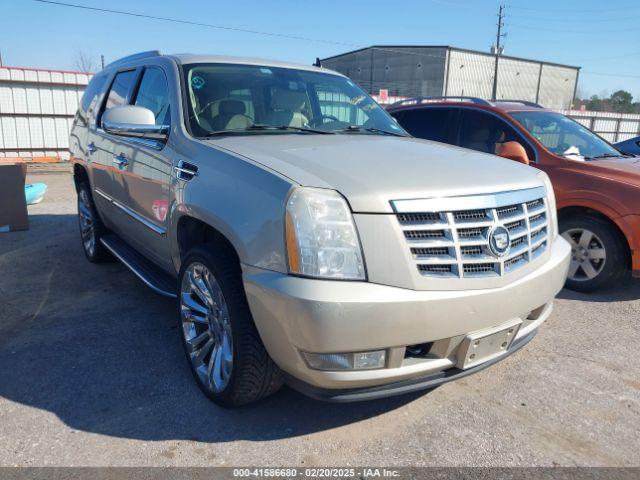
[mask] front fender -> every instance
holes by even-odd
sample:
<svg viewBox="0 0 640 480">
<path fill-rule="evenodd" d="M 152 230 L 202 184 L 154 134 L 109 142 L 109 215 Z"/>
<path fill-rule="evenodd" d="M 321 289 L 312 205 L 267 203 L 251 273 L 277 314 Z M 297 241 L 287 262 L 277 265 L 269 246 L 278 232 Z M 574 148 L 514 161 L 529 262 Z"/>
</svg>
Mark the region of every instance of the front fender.
<svg viewBox="0 0 640 480">
<path fill-rule="evenodd" d="M 287 196 L 292 185 L 286 180 L 234 156 L 217 152 L 216 155 L 200 160 L 196 159 L 192 160 L 198 167 L 198 175 L 186 182 L 176 179 L 175 190 L 175 203 L 171 208 L 170 228 L 172 239 L 172 257 L 174 265 L 179 270 L 181 259 L 177 236 L 178 226 L 181 219 L 186 216 L 194 218 L 210 226 L 226 237 L 235 249 L 241 262 L 246 265 L 284 273 L 287 271 L 285 258 L 284 229 L 284 211 Z"/>
</svg>

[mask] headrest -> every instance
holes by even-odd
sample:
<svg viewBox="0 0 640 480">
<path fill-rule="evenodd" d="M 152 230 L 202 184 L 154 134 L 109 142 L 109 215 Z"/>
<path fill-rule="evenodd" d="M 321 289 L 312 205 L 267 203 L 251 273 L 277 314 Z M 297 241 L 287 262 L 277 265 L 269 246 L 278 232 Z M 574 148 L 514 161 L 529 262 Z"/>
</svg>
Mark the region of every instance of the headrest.
<svg viewBox="0 0 640 480">
<path fill-rule="evenodd" d="M 244 102 L 237 100 L 232 100 L 228 99 L 220 101 L 219 108 L 219 114 L 232 115 L 244 115 L 246 110 Z"/>
<path fill-rule="evenodd" d="M 491 135 L 491 131 L 487 128 L 478 128 L 473 132 L 471 136 L 471 140 L 475 142 L 483 142 L 488 141 Z"/>
<path fill-rule="evenodd" d="M 305 103 L 306 97 L 305 93 L 298 91 L 281 89 L 277 89 L 272 93 L 271 105 L 274 110 L 283 110 L 291 112 L 299 112 L 303 107 Z"/>
</svg>

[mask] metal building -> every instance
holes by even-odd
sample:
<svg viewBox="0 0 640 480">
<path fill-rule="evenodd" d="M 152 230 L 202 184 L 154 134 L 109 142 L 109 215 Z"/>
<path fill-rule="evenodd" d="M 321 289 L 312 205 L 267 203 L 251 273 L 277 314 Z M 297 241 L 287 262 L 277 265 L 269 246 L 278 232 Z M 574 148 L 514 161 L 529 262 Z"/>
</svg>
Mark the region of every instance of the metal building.
<svg viewBox="0 0 640 480">
<path fill-rule="evenodd" d="M 323 66 L 340 72 L 348 76 L 371 94 L 378 94 L 381 89 L 387 89 L 390 96 L 404 97 L 425 96 L 472 96 L 491 99 L 497 56 L 488 53 L 445 46 L 372 46 L 320 60 Z M 548 108 L 570 109 L 575 96 L 580 67 L 575 67 L 502 55 L 497 58 L 498 66 L 496 98 L 526 100 L 536 102 Z"/>
<path fill-rule="evenodd" d="M 57 156 L 68 159 L 68 141 L 70 128 L 83 92 L 91 75 L 86 73 L 28 68 L 0 67 L 0 157 L 30 157 Z"/>
</svg>

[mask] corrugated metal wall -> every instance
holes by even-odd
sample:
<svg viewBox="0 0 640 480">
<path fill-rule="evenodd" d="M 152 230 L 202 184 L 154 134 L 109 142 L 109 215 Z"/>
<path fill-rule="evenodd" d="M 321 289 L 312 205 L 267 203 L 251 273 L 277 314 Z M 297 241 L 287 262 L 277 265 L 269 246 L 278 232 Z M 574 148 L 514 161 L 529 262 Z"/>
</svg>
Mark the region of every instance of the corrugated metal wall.
<svg viewBox="0 0 640 480">
<path fill-rule="evenodd" d="M 495 64 L 493 57 L 480 55 L 473 53 L 464 51 L 450 50 L 449 68 L 447 74 L 445 95 L 454 96 L 472 96 L 482 98 L 490 98 L 492 93 L 492 88 Z"/>
<path fill-rule="evenodd" d="M 438 47 L 374 47 L 323 60 L 321 65 L 344 74 L 349 77 L 365 90 L 371 93 L 378 93 L 380 89 L 388 89 L 390 95 L 419 96 L 427 96 L 442 95 L 444 86 L 446 53 L 446 48 Z"/>
<path fill-rule="evenodd" d="M 24 157 L 57 156 L 68 158 L 68 143 L 69 131 L 82 94 L 91 76 L 82 73 L 7 67 L 0 67 L 0 157 Z"/>
<path fill-rule="evenodd" d="M 543 64 L 540 82 L 540 90 L 538 103 L 548 108 L 557 109 L 566 109 L 571 108 L 576 85 L 578 78 L 578 70 L 576 69 L 552 65 Z"/>
<path fill-rule="evenodd" d="M 541 69 L 541 64 L 538 62 L 517 60 L 508 58 L 500 58 L 498 66 L 498 84 L 496 97 L 499 99 L 515 99 L 536 102 L 537 98 L 538 82 Z"/>
<path fill-rule="evenodd" d="M 323 66 L 336 70 L 348 76 L 370 93 L 377 94 L 380 89 L 388 89 L 390 95 L 406 97 L 419 96 L 473 96 L 490 100 L 492 95 L 495 66 L 495 56 L 485 53 L 447 47 L 434 47 L 382 46 L 363 49 L 323 60 Z M 536 101 L 545 107 L 558 109 L 571 107 L 578 77 L 578 68 L 524 59 L 500 56 L 498 66 L 497 98 Z"/>
</svg>

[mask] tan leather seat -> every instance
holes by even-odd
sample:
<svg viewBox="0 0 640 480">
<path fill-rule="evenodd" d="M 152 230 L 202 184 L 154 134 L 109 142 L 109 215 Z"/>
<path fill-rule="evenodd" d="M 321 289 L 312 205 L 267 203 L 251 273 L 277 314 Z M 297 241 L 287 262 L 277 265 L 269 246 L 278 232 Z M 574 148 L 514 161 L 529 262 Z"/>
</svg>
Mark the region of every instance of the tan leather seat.
<svg viewBox="0 0 640 480">
<path fill-rule="evenodd" d="M 245 115 L 246 109 L 244 102 L 237 100 L 226 99 L 219 102 L 218 109 L 219 113 L 215 116 L 213 118 L 211 122 L 211 130 L 215 131 L 233 129 L 242 129 L 251 126 L 253 123 L 252 119 Z"/>
<path fill-rule="evenodd" d="M 474 130 L 470 138 L 466 139 L 467 140 L 460 143 L 462 147 L 482 152 L 493 153 L 490 149 L 489 146 L 491 134 L 490 129 L 481 127 Z"/>
<path fill-rule="evenodd" d="M 267 114 L 267 122 L 271 125 L 281 126 L 282 125 L 296 127 L 304 127 L 308 122 L 308 118 L 302 113 L 306 100 L 306 96 L 304 92 L 291 90 L 277 89 L 272 93 L 271 104 L 272 111 Z"/>
</svg>

